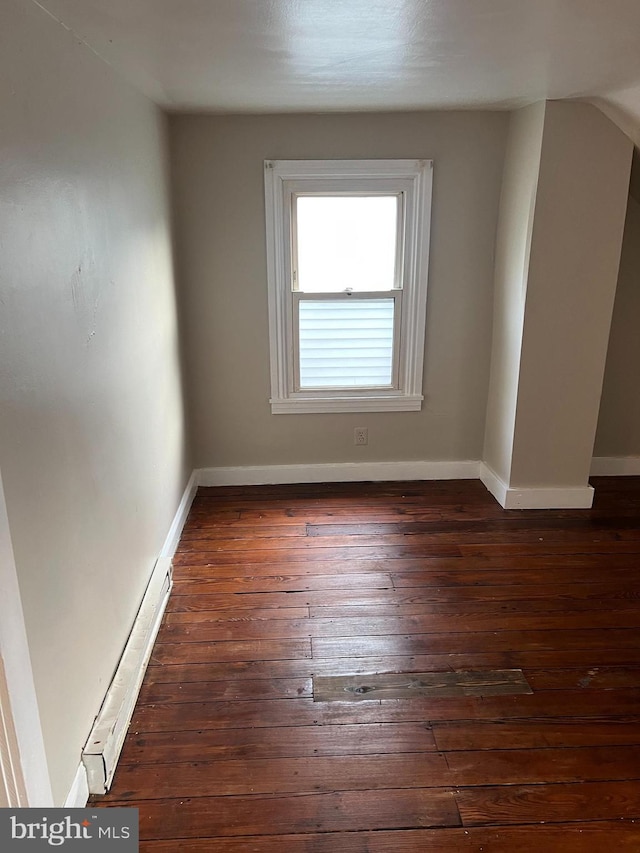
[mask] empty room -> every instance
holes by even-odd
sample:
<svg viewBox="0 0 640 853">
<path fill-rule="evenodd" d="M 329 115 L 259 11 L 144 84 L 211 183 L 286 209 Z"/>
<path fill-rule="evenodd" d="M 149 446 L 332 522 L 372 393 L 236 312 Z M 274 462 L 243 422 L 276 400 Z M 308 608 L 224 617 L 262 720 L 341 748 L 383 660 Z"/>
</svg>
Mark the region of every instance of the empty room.
<svg viewBox="0 0 640 853">
<path fill-rule="evenodd" d="M 398 853 L 640 850 L 640 335 L 640 7 L 631 0 L 478 0 L 4 0 L 0 9 L 0 552 L 0 808 L 137 809 L 140 850 L 150 853 Z"/>
</svg>

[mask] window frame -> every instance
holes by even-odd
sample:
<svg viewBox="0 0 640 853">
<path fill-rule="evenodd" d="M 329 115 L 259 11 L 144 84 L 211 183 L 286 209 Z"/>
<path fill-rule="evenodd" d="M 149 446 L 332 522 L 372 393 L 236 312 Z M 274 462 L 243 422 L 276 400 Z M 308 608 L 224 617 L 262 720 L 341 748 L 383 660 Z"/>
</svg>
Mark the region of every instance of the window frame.
<svg viewBox="0 0 640 853">
<path fill-rule="evenodd" d="M 264 164 L 271 383 L 271 408 L 272 414 L 350 412 L 419 411 L 423 403 L 422 383 L 424 351 L 433 161 L 421 160 L 266 160 Z M 295 244 L 293 202 L 298 195 L 369 195 L 401 193 L 402 233 L 398 240 L 402 255 L 397 261 L 400 278 L 391 290 L 344 293 L 302 293 L 295 289 L 293 279 Z M 300 299 L 371 298 L 396 299 L 394 339 L 394 387 L 337 388 L 301 389 L 297 387 L 297 309 Z"/>
</svg>

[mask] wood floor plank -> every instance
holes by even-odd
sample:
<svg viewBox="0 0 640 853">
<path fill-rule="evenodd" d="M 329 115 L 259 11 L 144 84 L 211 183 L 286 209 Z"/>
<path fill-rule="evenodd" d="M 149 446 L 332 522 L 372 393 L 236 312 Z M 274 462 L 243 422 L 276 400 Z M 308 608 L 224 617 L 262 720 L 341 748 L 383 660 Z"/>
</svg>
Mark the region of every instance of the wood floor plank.
<svg viewBox="0 0 640 853">
<path fill-rule="evenodd" d="M 315 675 L 343 675 L 384 672 L 435 671 L 451 671 L 486 668 L 493 669 L 543 667 L 550 672 L 550 680 L 553 668 L 570 669 L 580 668 L 586 673 L 595 666 L 605 668 L 613 664 L 632 667 L 640 666 L 640 648 L 609 649 L 546 650 L 483 652 L 373 656 L 337 658 L 296 658 L 266 661 L 249 659 L 245 660 L 221 661 L 216 658 L 217 652 L 215 644 L 197 644 L 181 652 L 186 658 L 184 664 L 178 660 L 171 662 L 171 657 L 180 657 L 180 652 L 171 646 L 163 651 L 157 645 L 145 679 L 148 683 L 204 681 L 223 681 L 227 679 L 305 678 Z M 584 684 L 566 684 L 567 688 L 585 688 Z M 191 657 L 196 654 L 198 663 Z"/>
<path fill-rule="evenodd" d="M 486 560 L 473 558 L 439 557 L 380 559 L 324 560 L 280 561 L 276 552 L 273 558 L 257 564 L 241 560 L 227 563 L 195 557 L 183 565 L 176 565 L 174 575 L 179 594 L 189 593 L 189 585 L 213 580 L 231 582 L 244 580 L 244 586 L 223 591 L 228 593 L 252 591 L 245 588 L 248 581 L 266 581 L 270 578 L 291 577 L 302 580 L 316 579 L 325 586 L 316 586 L 317 589 L 328 588 L 322 576 L 332 576 L 342 578 L 338 588 L 347 589 L 352 576 L 358 576 L 364 580 L 370 573 L 373 577 L 359 585 L 369 589 L 376 589 L 376 576 L 414 577 L 409 586 L 448 586 L 477 586 L 479 577 L 484 585 L 499 586 L 514 583 L 527 584 L 527 573 L 535 579 L 528 585 L 535 586 L 554 584 L 583 584 L 601 584 L 604 577 L 610 582 L 628 585 L 636 570 L 638 559 L 637 555 L 629 555 L 603 560 L 601 555 L 586 557 L 575 561 L 575 565 L 563 565 L 561 560 L 551 557 L 535 561 L 527 558 Z"/>
<path fill-rule="evenodd" d="M 593 690 L 603 690 L 627 688 L 640 688 L 640 667 L 619 666 L 613 667 L 590 666 L 585 668 L 571 669 L 530 669 L 526 670 L 526 676 L 531 686 L 538 690 L 563 689 L 579 688 Z"/>
<path fill-rule="evenodd" d="M 213 774 L 209 762 L 157 763 L 126 765 L 119 770 L 120 799 L 147 800 L 151 799 L 295 793 L 299 794 L 338 791 L 371 791 L 387 788 L 391 779 L 395 788 L 417 788 L 424 789 L 450 786 L 455 775 L 449 769 L 443 756 L 436 753 L 411 753 L 399 755 L 358 755 L 305 758 L 292 758 L 217 760 Z"/>
<path fill-rule="evenodd" d="M 186 581 L 177 575 L 174 581 L 175 595 L 186 594 L 191 596 L 202 594 L 234 593 L 239 594 L 265 592 L 295 592 L 316 590 L 393 589 L 393 583 L 390 575 L 381 573 L 337 575 L 290 575 L 284 574 L 264 577 L 245 575 L 240 577 L 220 578 L 210 576 L 216 572 L 209 572 L 206 579 L 198 578 Z"/>
<path fill-rule="evenodd" d="M 394 565 L 392 561 L 384 559 L 338 560 L 315 560 L 308 558 L 298 561 L 281 561 L 277 553 L 272 558 L 257 564 L 242 560 L 225 563 L 195 557 L 184 564 L 175 566 L 175 580 L 181 583 L 185 583 L 216 579 L 232 581 L 240 578 L 265 580 L 284 576 L 304 579 L 325 576 L 336 576 L 348 581 L 352 575 L 373 575 L 374 582 L 377 575 L 384 575 Z M 460 567 L 455 558 L 437 558 L 429 560 L 402 560 L 407 571 L 422 571 L 432 565 L 435 569 L 439 565 L 452 570 Z M 346 588 L 344 581 L 339 588 Z"/>
<path fill-rule="evenodd" d="M 183 539 L 176 553 L 178 560 L 188 560 L 191 553 L 214 554 L 224 562 L 233 561 L 233 555 L 250 552 L 254 561 L 275 551 L 284 559 L 302 559 L 304 554 L 319 558 L 348 559 L 351 553 L 357 558 L 396 557 L 430 554 L 434 556 L 461 556 L 461 548 L 472 548 L 485 545 L 492 547 L 499 542 L 502 548 L 511 545 L 516 549 L 529 546 L 543 539 L 546 548 L 560 546 L 566 548 L 573 542 L 573 549 L 587 547 L 590 552 L 610 542 L 612 550 L 624 553 L 637 553 L 640 548 L 640 532 L 633 527 L 626 527 L 613 530 L 601 527 L 582 529 L 567 529 L 505 528 L 487 531 L 462 523 L 449 525 L 440 525 L 448 532 L 415 533 L 411 535 L 401 533 L 322 536 L 305 536 L 301 531 L 289 536 L 289 527 L 285 531 L 288 535 L 278 537 L 276 529 L 270 537 L 265 535 L 249 538 L 197 536 Z"/>
<path fill-rule="evenodd" d="M 636 781 L 608 781 L 530 785 L 507 785 L 460 789 L 455 795 L 464 826 L 498 824 L 547 823 L 573 821 L 583 821 L 587 815 L 590 820 L 640 819 L 640 784 Z"/>
<path fill-rule="evenodd" d="M 588 554 L 617 555 L 638 553 L 638 541 L 620 541 L 623 537 L 619 534 L 620 538 L 582 538 L 574 542 L 551 542 L 544 539 L 535 543 L 489 543 L 460 545 L 460 550 L 463 556 L 501 557 L 552 555 L 558 557 L 565 555 Z"/>
<path fill-rule="evenodd" d="M 553 718 L 546 719 L 542 717 L 529 720 L 470 721 L 439 721 L 431 724 L 437 748 L 445 752 L 464 750 L 540 749 L 557 747 L 610 746 L 640 746 L 640 715 L 626 717 L 604 717 L 596 720 L 579 717 Z"/>
<path fill-rule="evenodd" d="M 256 836 L 221 840 L 212 848 L 212 839 L 181 841 L 179 849 L 184 853 L 209 853 L 214 849 L 220 853 L 484 853 L 580 853 L 600 853 L 612 847 L 621 853 L 636 853 L 640 848 L 640 827 L 628 821 L 604 822 L 594 823 L 569 823 L 546 826 L 531 825 L 518 827 L 451 829 L 432 828 L 428 829 L 340 833 L 310 833 L 299 835 Z M 176 841 L 143 842 L 140 847 L 141 853 L 174 853 Z"/>
<path fill-rule="evenodd" d="M 200 621 L 233 622 L 286 620 L 301 620 L 309 618 L 309 607 L 273 607 L 251 608 L 240 608 L 242 612 L 238 612 L 235 608 L 206 610 L 184 608 L 177 610 L 173 607 L 167 607 L 164 618 L 164 624 L 188 623 Z M 188 596 L 177 596 L 177 598 L 192 598 Z"/>
<path fill-rule="evenodd" d="M 310 699 L 255 700 L 190 703 L 169 703 L 136 707 L 130 728 L 133 732 L 201 730 L 211 728 L 229 729 L 246 727 L 267 728 L 282 726 L 338 725 L 361 723 L 423 722 L 440 720 L 523 719 L 538 717 L 578 717 L 586 719 L 637 714 L 640 703 L 640 692 L 631 690 L 587 693 L 583 691 L 561 691 L 557 690 L 525 695 L 474 698 L 394 700 L 375 700 L 359 703 L 315 703 Z"/>
<path fill-rule="evenodd" d="M 308 525 L 300 522 L 284 524 L 244 524 L 238 521 L 234 523 L 222 521 L 216 523 L 210 523 L 206 525 L 184 527 L 180 543 L 180 550 L 191 550 L 194 544 L 201 548 L 201 543 L 223 540 L 238 539 L 246 540 L 294 538 L 308 536 Z"/>
<path fill-rule="evenodd" d="M 464 604 L 460 602 L 439 603 L 428 600 L 415 600 L 408 603 L 400 602 L 401 597 L 397 593 L 389 598 L 389 602 L 379 604 L 357 603 L 350 605 L 313 605 L 309 607 L 309 616 L 314 619 L 371 618 L 386 616 L 402 617 L 413 616 L 436 616 L 457 617 L 459 621 L 479 615 L 489 618 L 496 617 L 503 618 L 510 614 L 521 616 L 536 614 L 546 614 L 550 615 L 558 613 L 573 615 L 595 610 L 602 614 L 608 612 L 617 614 L 621 611 L 631 611 L 634 615 L 640 615 L 640 602 L 634 600 L 578 599 L 568 601 L 564 599 L 514 599 L 507 601 L 471 601 Z M 225 618 L 218 613 L 215 618 Z M 289 608 L 294 610 L 302 608 Z"/>
<path fill-rule="evenodd" d="M 430 634 L 498 632 L 521 633 L 578 629 L 636 629 L 640 627 L 640 610 L 542 614 L 495 614 L 463 613 L 459 615 L 446 615 L 432 614 L 409 616 L 388 616 L 357 618 L 249 619 L 208 619 L 200 613 L 196 618 L 182 617 L 178 620 L 166 617 L 163 635 L 164 642 L 208 642 L 229 640 L 315 638 L 334 638 L 388 636 L 398 634 L 426 635 Z"/>
<path fill-rule="evenodd" d="M 164 626 L 163 641 L 169 643 L 215 642 L 231 640 L 269 640 L 303 638 L 308 638 L 313 635 L 311 619 L 295 620 L 284 619 L 278 620 L 243 621 L 239 620 L 211 621 L 207 620 L 167 621 Z"/>
<path fill-rule="evenodd" d="M 139 705 L 212 701 L 258 700 L 263 701 L 272 699 L 308 698 L 313 695 L 312 678 L 269 678 L 252 680 L 244 679 L 240 680 L 144 683 L 138 698 Z"/>
<path fill-rule="evenodd" d="M 491 751 L 459 751 L 447 753 L 446 760 L 457 786 L 466 787 L 477 785 L 545 784 L 563 782 L 640 780 L 640 746 L 616 746 L 608 745 L 596 747 L 530 749 L 524 750 L 507 749 Z"/>
<path fill-rule="evenodd" d="M 640 606 L 640 589 L 636 592 L 627 582 L 563 584 L 554 585 L 552 600 L 547 585 L 526 586 L 500 585 L 496 578 L 496 585 L 447 588 L 430 588 L 426 594 L 419 589 L 393 589 L 389 575 L 386 588 L 350 588 L 279 592 L 229 592 L 207 593 L 202 591 L 204 582 L 200 580 L 176 581 L 169 604 L 169 612 L 209 610 L 220 612 L 243 609 L 312 607 L 312 615 L 322 615 L 322 611 L 336 610 L 334 616 L 348 615 L 347 607 L 380 607 L 383 612 L 374 615 L 391 615 L 390 610 L 396 607 L 418 608 L 447 608 L 446 612 L 456 612 L 469 605 L 480 610 L 507 607 L 515 608 L 531 606 L 538 609 L 561 610 L 616 608 L 635 608 Z"/>
<path fill-rule="evenodd" d="M 500 525 L 509 529 L 516 529 L 520 526 L 531 528 L 537 524 L 560 527 L 565 524 L 574 528 L 579 524 L 605 529 L 630 528 L 637 517 L 640 504 L 618 505 L 612 509 L 592 508 L 587 517 L 583 509 L 505 511 L 496 503 L 475 504 L 427 503 L 396 506 L 389 502 L 365 505 L 354 502 L 333 507 L 326 502 L 312 507 L 274 507 L 266 504 L 260 509 L 226 510 L 200 509 L 194 505 L 183 531 L 185 538 L 212 531 L 244 529 L 249 537 L 253 528 L 259 531 L 292 528 L 305 528 L 307 535 L 315 535 L 310 528 L 336 525 L 347 527 L 363 526 L 368 535 L 375 535 L 375 529 L 366 530 L 369 525 L 389 525 L 389 529 L 381 532 L 412 534 L 413 524 L 424 525 L 422 529 L 417 528 L 415 532 L 427 533 L 432 525 L 484 525 L 485 530 L 498 530 Z M 392 525 L 404 525 L 393 530 Z M 340 535 L 349 535 L 344 529 Z"/>
<path fill-rule="evenodd" d="M 383 559 L 406 556 L 427 557 L 459 557 L 461 553 L 457 544 L 432 542 L 407 544 L 394 543 L 386 544 L 375 542 L 369 545 L 350 541 L 346 536 L 347 542 L 336 544 L 323 542 L 318 546 L 319 539 L 308 538 L 291 540 L 287 538 L 279 540 L 229 540 L 212 544 L 211 548 L 197 548 L 197 553 L 200 560 L 214 559 L 219 565 L 244 563 L 248 560 L 246 556 L 249 552 L 253 563 L 277 559 L 281 563 L 306 560 L 313 557 L 315 553 L 320 559 L 349 561 L 353 559 Z M 193 558 L 192 550 L 182 545 L 173 559 L 176 566 L 188 565 Z M 636 543 L 614 543 L 621 553 L 634 553 L 632 544 L 640 551 L 640 540 Z M 627 545 L 626 551 L 621 548 L 623 544 Z"/>
<path fill-rule="evenodd" d="M 190 649 L 188 644 L 175 644 L 158 642 L 154 648 L 151 657 L 151 663 L 180 663 L 187 662 L 196 663 L 200 660 L 209 661 L 275 660 L 311 658 L 311 649 L 309 640 L 285 640 L 256 640 L 202 643 L 194 644 L 194 648 Z"/>
<path fill-rule="evenodd" d="M 282 619 L 291 622 L 295 621 L 300 622 L 309 618 L 309 607 L 263 607 L 252 609 L 244 609 L 240 612 L 225 610 L 167 610 L 164 617 L 164 625 L 193 625 L 199 622 L 213 622 L 217 624 L 232 625 L 237 623 L 256 622 L 260 624 L 267 622 L 275 622 Z M 192 596 L 181 596 L 185 598 Z"/>
<path fill-rule="evenodd" d="M 460 536 L 471 533 L 480 533 L 484 536 L 500 533 L 500 539 L 504 541 L 503 534 L 510 531 L 517 532 L 533 531 L 537 533 L 552 532 L 560 534 L 566 542 L 566 536 L 577 533 L 582 536 L 603 531 L 622 531 L 637 532 L 637 522 L 634 516 L 607 516 L 598 518 L 593 515 L 578 514 L 569 518 L 554 514 L 550 516 L 537 513 L 523 517 L 502 515 L 492 520 L 485 517 L 471 520 L 466 517 L 455 520 L 439 520 L 427 522 L 414 520 L 385 523 L 362 522 L 349 524 L 343 523 L 306 524 L 307 535 L 314 537 L 331 537 L 388 535 L 419 536 L 440 533 L 454 533 Z"/>
<path fill-rule="evenodd" d="M 352 832 L 361 830 L 460 825 L 460 819 L 452 791 L 435 788 L 410 789 L 322 793 L 299 795 L 196 797 L 160 800 L 109 800 L 112 806 L 119 804 L 139 808 L 141 839 L 145 841 L 154 839 L 217 838 L 315 832 Z"/>
<path fill-rule="evenodd" d="M 575 585 L 581 584 L 600 583 L 605 576 L 610 581 L 632 583 L 635 572 L 633 566 L 604 566 L 600 567 L 577 569 L 571 572 L 561 572 L 551 566 L 538 569 L 520 569 L 516 568 L 501 572 L 498 585 L 496 581 L 495 572 L 476 569 L 462 569 L 458 570 L 411 572 L 393 573 L 393 584 L 396 589 L 408 587 L 425 588 L 447 586 L 517 585 L 545 585 L 552 588 L 557 584 L 564 584 L 569 580 Z"/>
<path fill-rule="evenodd" d="M 225 730 L 206 729 L 198 731 L 156 732 L 135 735 L 127 740 L 120 761 L 122 765 L 129 764 L 211 761 L 230 759 L 249 759 L 314 757 L 323 756 L 382 755 L 386 754 L 436 752 L 436 747 L 431 727 L 424 723 L 385 723 L 333 726 L 277 727 L 270 729 L 267 737 L 262 729 L 234 729 L 232 734 Z"/>
<path fill-rule="evenodd" d="M 488 652 L 514 650 L 594 649 L 637 648 L 638 632 L 633 629 L 610 629 L 603 631 L 586 629 L 561 631 L 551 630 L 476 632 L 450 634 L 446 633 L 336 637 L 322 637 L 312 639 L 313 656 L 329 658 L 354 658 L 366 656 L 461 653 L 472 652 L 474 648 L 482 648 Z"/>
<path fill-rule="evenodd" d="M 504 670 L 475 670 L 459 672 L 433 672 L 381 673 L 358 676 L 354 675 L 325 677 L 315 676 L 312 683 L 313 698 L 315 702 L 338 701 L 360 702 L 375 699 L 392 699 L 439 698 L 443 697 L 529 694 L 533 692 L 520 669 Z"/>
</svg>

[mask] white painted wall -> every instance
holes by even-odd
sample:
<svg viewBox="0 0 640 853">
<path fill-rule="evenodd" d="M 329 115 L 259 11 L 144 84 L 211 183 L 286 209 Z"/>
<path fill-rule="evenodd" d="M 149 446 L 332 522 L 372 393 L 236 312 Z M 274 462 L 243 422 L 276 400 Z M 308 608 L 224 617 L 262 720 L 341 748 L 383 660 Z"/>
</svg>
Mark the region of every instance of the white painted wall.
<svg viewBox="0 0 640 853">
<path fill-rule="evenodd" d="M 584 487 L 587 483 L 591 464 L 620 257 L 633 144 L 605 115 L 588 103 L 550 102 L 546 105 L 542 149 L 531 244 L 510 486 L 520 487 Z"/>
<path fill-rule="evenodd" d="M 502 185 L 495 257 L 495 281 L 493 299 L 493 328 L 491 370 L 487 402 L 483 460 L 503 482 L 509 483 L 513 447 L 522 339 L 535 202 L 537 189 L 546 103 L 541 102 L 511 113 Z"/>
<path fill-rule="evenodd" d="M 251 116 L 172 116 L 170 123 L 179 269 L 185 322 L 189 391 L 192 410 L 195 462 L 198 467 L 421 460 L 479 460 L 482 451 L 491 339 L 494 240 L 508 115 L 488 112 L 451 113 Z M 399 413 L 271 415 L 270 406 L 263 160 L 268 159 L 354 158 L 434 158 L 434 178 L 424 383 L 425 402 L 421 412 Z M 353 428 L 368 426 L 369 445 L 354 448 Z"/>
<path fill-rule="evenodd" d="M 10 532 L 3 483 L 0 475 L 0 608 L 0 729 L 0 752 L 1 776 L 7 776 L 5 796 L 15 804 L 48 807 L 53 804 L 52 794 L 27 637 L 14 553 Z"/>
<path fill-rule="evenodd" d="M 177 507 L 187 476 L 166 179 L 165 121 L 156 108 L 117 77 L 109 67 L 32 2 L 5 0 L 0 13 L 0 304 L 0 460 L 27 635 L 55 802 L 63 803 L 80 759 L 80 752 L 121 653 L 147 581 Z"/>
<path fill-rule="evenodd" d="M 640 457 L 640 383 L 638 379 L 640 363 L 640 203 L 635 197 L 629 196 L 621 258 L 599 415 L 594 455 L 598 457 Z M 637 181 L 640 171 L 634 168 Z"/>
<path fill-rule="evenodd" d="M 512 114 L 502 193 L 497 248 L 492 365 L 488 399 L 484 459 L 490 475 L 484 480 L 505 506 L 587 506 L 593 498 L 588 484 L 619 263 L 633 143 L 594 106 L 584 103 L 546 102 Z M 619 403 L 612 418 L 629 421 Z M 621 334 L 628 341 L 623 328 L 613 328 L 612 347 Z M 628 371 L 622 383 L 630 383 Z M 615 371 L 620 376 L 628 365 Z"/>
<path fill-rule="evenodd" d="M 6 808 L 10 806 L 9 794 L 3 778 L 0 777 L 0 808 Z"/>
</svg>

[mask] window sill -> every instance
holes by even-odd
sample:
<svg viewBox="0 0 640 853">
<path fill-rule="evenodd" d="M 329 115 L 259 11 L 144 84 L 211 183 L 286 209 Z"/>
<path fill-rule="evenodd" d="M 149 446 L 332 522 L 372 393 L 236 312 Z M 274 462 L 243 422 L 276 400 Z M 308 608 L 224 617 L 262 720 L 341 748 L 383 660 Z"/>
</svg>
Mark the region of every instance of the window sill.
<svg viewBox="0 0 640 853">
<path fill-rule="evenodd" d="M 420 395 L 394 395 L 396 396 L 344 397 L 300 397 L 274 400 L 270 401 L 272 414 L 285 414 L 371 412 L 400 411 L 420 411 L 424 397 Z"/>
</svg>

